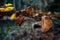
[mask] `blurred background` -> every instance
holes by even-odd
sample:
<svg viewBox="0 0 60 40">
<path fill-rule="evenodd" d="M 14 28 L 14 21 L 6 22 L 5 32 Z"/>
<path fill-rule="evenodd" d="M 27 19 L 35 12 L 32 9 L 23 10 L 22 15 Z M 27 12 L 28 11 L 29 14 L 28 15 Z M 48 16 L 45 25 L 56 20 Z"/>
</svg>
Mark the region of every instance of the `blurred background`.
<svg viewBox="0 0 60 40">
<path fill-rule="evenodd" d="M 60 1 L 58 0 L 0 0 L 0 7 L 5 4 L 10 3 L 12 4 L 14 8 L 13 11 L 9 12 L 0 12 L 0 14 L 5 14 L 6 15 L 5 19 L 4 20 L 0 18 L 0 34 L 1 32 L 0 36 L 0 40 L 56 40 L 60 40 L 60 32 L 59 34 L 60 30 Z M 16 24 L 16 20 L 8 20 L 8 18 L 7 16 L 10 16 L 12 13 L 18 11 L 16 10 L 21 10 L 27 8 L 29 6 L 30 6 L 34 8 L 35 12 L 33 13 L 37 13 L 38 10 L 44 11 L 48 11 L 49 13 L 49 11 L 56 15 L 57 15 L 53 21 L 54 23 L 54 25 L 52 29 L 53 29 L 51 32 L 45 33 L 39 31 L 39 29 L 37 30 L 35 30 L 37 32 L 34 32 L 34 26 L 33 24 L 36 22 L 38 22 L 32 19 L 33 20 L 26 20 L 20 25 L 22 26 L 20 26 Z M 34 34 L 35 33 L 38 35 L 36 37 Z M 7 20 L 5 20 L 6 18 Z M 48 39 L 48 38 L 49 38 L 50 39 Z"/>
</svg>

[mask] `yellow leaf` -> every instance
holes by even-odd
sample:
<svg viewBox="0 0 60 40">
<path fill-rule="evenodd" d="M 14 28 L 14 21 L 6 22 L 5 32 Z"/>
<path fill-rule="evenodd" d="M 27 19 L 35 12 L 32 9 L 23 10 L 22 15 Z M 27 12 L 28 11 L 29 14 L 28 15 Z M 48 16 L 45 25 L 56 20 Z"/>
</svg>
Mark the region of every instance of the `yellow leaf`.
<svg viewBox="0 0 60 40">
<path fill-rule="evenodd" d="M 12 14 L 10 17 L 10 20 L 13 20 L 16 16 L 16 14 Z"/>
</svg>

